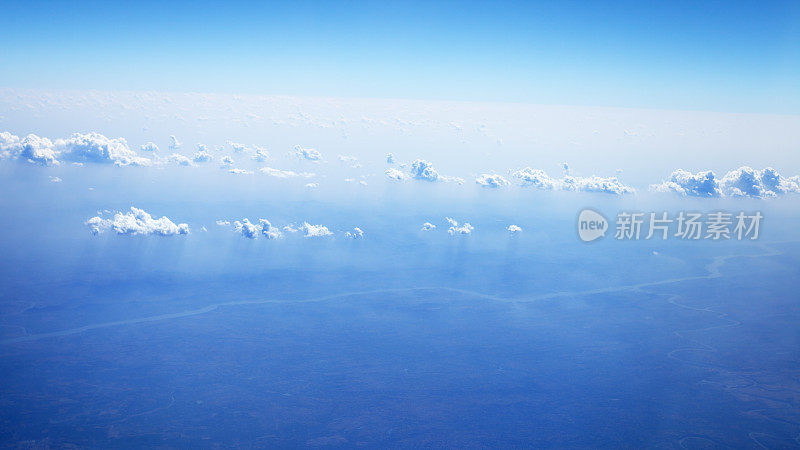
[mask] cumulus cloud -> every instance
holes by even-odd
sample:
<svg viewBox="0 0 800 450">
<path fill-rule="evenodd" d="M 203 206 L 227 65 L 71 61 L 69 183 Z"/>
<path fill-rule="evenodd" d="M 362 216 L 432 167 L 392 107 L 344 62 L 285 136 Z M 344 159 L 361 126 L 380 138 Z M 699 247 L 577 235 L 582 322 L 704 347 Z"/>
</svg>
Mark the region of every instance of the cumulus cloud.
<svg viewBox="0 0 800 450">
<path fill-rule="evenodd" d="M 243 152 L 247 149 L 246 145 L 234 142 L 228 141 L 228 144 L 232 147 L 235 152 Z"/>
<path fill-rule="evenodd" d="M 516 225 L 512 224 L 507 227 L 507 232 L 508 230 L 510 234 L 516 234 L 522 231 L 522 228 Z"/>
<path fill-rule="evenodd" d="M 315 188 L 319 187 L 319 184 L 317 183 L 308 183 L 304 186 L 307 188 Z"/>
<path fill-rule="evenodd" d="M 440 179 L 440 175 L 436 170 L 431 163 L 421 159 L 418 159 L 413 162 L 410 170 L 410 174 L 412 178 L 428 181 L 437 181 Z"/>
<path fill-rule="evenodd" d="M 110 139 L 99 133 L 90 132 L 86 134 L 76 133 L 66 140 L 58 139 L 55 144 L 62 149 L 61 156 L 64 160 L 79 162 L 112 163 L 117 166 L 148 166 L 152 164 L 152 159 L 141 157 L 130 148 L 124 138 Z"/>
<path fill-rule="evenodd" d="M 452 236 L 458 234 L 465 235 L 469 235 L 475 229 L 472 225 L 467 222 L 460 225 L 457 221 L 449 217 L 446 217 L 446 220 L 449 224 L 448 233 Z"/>
<path fill-rule="evenodd" d="M 495 188 L 499 188 L 508 185 L 508 181 L 503 177 L 499 175 L 495 174 L 482 174 L 475 180 L 476 184 L 480 185 L 484 187 Z"/>
<path fill-rule="evenodd" d="M 19 137 L 7 132 L 2 132 L 0 135 L 0 158 L 5 159 L 15 159 L 35 164 L 47 166 L 59 165 L 61 163 L 57 159 L 58 155 L 53 143 L 49 139 L 30 134 L 21 141 Z"/>
<path fill-rule="evenodd" d="M 757 170 L 747 166 L 743 166 L 726 174 L 721 179 L 717 178 L 713 171 L 702 171 L 695 174 L 681 169 L 674 171 L 667 180 L 659 184 L 651 185 L 650 189 L 659 192 L 674 192 L 684 196 L 705 197 L 720 197 L 725 196 L 736 197 L 766 198 L 791 193 L 800 193 L 800 177 L 796 176 L 790 177 L 781 176 L 775 169 L 768 167 L 762 170 Z"/>
<path fill-rule="evenodd" d="M 170 143 L 169 148 L 174 151 L 180 148 L 181 148 L 182 144 L 174 135 L 170 135 Z"/>
<path fill-rule="evenodd" d="M 388 153 L 390 154 L 387 154 L 386 159 L 387 164 L 392 164 L 396 163 L 396 161 L 395 157 L 392 153 Z"/>
<path fill-rule="evenodd" d="M 392 168 L 388 168 L 385 172 L 386 177 L 391 180 L 396 181 L 403 181 L 407 179 L 407 175 L 402 171 L 398 169 Z"/>
<path fill-rule="evenodd" d="M 282 170 L 269 167 L 264 167 L 258 170 L 270 176 L 281 178 L 296 178 L 294 177 L 311 178 L 315 176 L 315 173 L 300 172 L 296 172 L 288 170 Z"/>
<path fill-rule="evenodd" d="M 223 156 L 221 159 L 221 165 L 224 166 L 231 166 L 234 162 L 234 160 L 229 156 Z"/>
<path fill-rule="evenodd" d="M 660 184 L 651 185 L 649 189 L 659 192 L 675 192 L 685 196 L 704 197 L 719 197 L 722 193 L 719 186 L 719 181 L 716 177 L 713 171 L 702 171 L 695 174 L 685 170 L 679 169 L 672 172 L 669 178 Z"/>
<path fill-rule="evenodd" d="M 298 229 L 304 232 L 304 237 L 320 237 L 329 236 L 333 234 L 326 226 L 320 225 L 314 225 L 304 222 Z"/>
<path fill-rule="evenodd" d="M 228 173 L 236 175 L 249 175 L 254 174 L 252 173 L 254 172 L 243 169 L 237 168 L 232 168 L 228 170 Z"/>
<path fill-rule="evenodd" d="M 60 177 L 54 176 L 50 176 L 49 179 L 51 182 L 58 183 L 62 182 L 62 180 Z"/>
<path fill-rule="evenodd" d="M 271 224 L 267 219 L 259 219 L 257 223 L 251 223 L 246 217 L 241 221 L 233 221 L 233 227 L 234 231 L 249 239 L 255 239 L 261 236 L 265 237 L 267 239 L 277 239 L 283 236 L 282 232 Z M 227 224 L 229 222 L 223 222 L 223 224 Z M 216 223 L 220 224 L 220 220 Z"/>
<path fill-rule="evenodd" d="M 218 220 L 217 219 L 216 224 L 219 226 L 229 226 L 230 224 L 230 222 L 226 220 L 220 220 L 222 219 Z"/>
<path fill-rule="evenodd" d="M 534 169 L 530 167 L 526 167 L 512 173 L 512 178 L 516 179 L 521 186 L 528 187 L 533 187 L 544 190 L 556 190 L 605 193 L 620 195 L 625 194 L 634 193 L 635 189 L 624 184 L 615 177 L 608 177 L 590 176 L 586 177 L 574 176 L 566 174 L 563 179 L 558 180 L 551 177 L 541 169 Z M 568 170 L 567 166 L 564 171 Z"/>
<path fill-rule="evenodd" d="M 424 231 L 430 231 L 436 229 L 436 225 L 433 224 L 429 222 L 425 222 L 422 226 L 421 230 Z"/>
<path fill-rule="evenodd" d="M 112 219 L 107 219 L 97 216 L 90 218 L 86 223 L 92 233 L 96 235 L 110 229 L 119 235 L 155 235 L 164 236 L 185 235 L 190 233 L 189 226 L 185 223 L 176 224 L 171 220 L 165 216 L 155 219 L 149 214 L 143 210 L 132 206 L 128 213 L 117 212 Z"/>
<path fill-rule="evenodd" d="M 347 238 L 354 239 L 358 239 L 363 238 L 364 234 L 362 230 L 360 228 L 356 227 L 351 231 L 347 231 L 345 234 L 346 239 Z"/>
<path fill-rule="evenodd" d="M 159 150 L 158 146 L 154 143 L 152 142 L 148 142 L 140 146 L 140 150 L 142 151 L 149 152 L 158 152 Z"/>
<path fill-rule="evenodd" d="M 310 148 L 304 148 L 298 145 L 294 147 L 295 153 L 299 158 L 311 161 L 319 161 L 322 159 L 322 155 L 316 149 Z"/>
<path fill-rule="evenodd" d="M 252 159 L 259 162 L 263 162 L 265 161 L 269 158 L 269 154 L 268 151 L 260 147 L 256 146 L 255 148 L 254 146 L 254 154 L 252 155 Z"/>
<path fill-rule="evenodd" d="M 430 162 L 420 159 L 413 161 L 408 173 L 403 172 L 399 169 L 394 168 L 390 168 L 385 171 L 386 178 L 395 181 L 404 181 L 407 179 L 413 179 L 422 180 L 430 182 L 445 181 L 453 181 L 463 185 L 464 180 L 461 178 L 444 176 L 440 175 Z M 405 167 L 403 164 L 399 167 Z"/>
<path fill-rule="evenodd" d="M 207 151 L 207 147 L 203 144 L 197 144 L 198 151 L 194 154 L 192 159 L 196 163 L 202 163 L 209 162 L 213 160 L 213 156 Z"/>
<path fill-rule="evenodd" d="M 173 163 L 184 166 L 193 166 L 192 160 L 181 154 L 175 153 L 171 155 L 170 156 L 168 160 Z"/>
<path fill-rule="evenodd" d="M 523 186 L 530 186 L 545 190 L 553 190 L 557 188 L 558 182 L 553 179 L 542 170 L 540 169 L 534 169 L 530 167 L 526 167 L 512 173 L 512 177 L 518 181 Z"/>
<path fill-rule="evenodd" d="M 768 167 L 760 171 L 754 169 L 746 166 L 744 166 L 729 172 L 722 178 L 720 183 L 723 193 L 728 196 L 737 197 L 751 197 L 758 198 L 773 197 L 784 194 L 800 192 L 800 177 L 796 176 L 790 177 L 784 177 L 772 168 Z"/>
</svg>

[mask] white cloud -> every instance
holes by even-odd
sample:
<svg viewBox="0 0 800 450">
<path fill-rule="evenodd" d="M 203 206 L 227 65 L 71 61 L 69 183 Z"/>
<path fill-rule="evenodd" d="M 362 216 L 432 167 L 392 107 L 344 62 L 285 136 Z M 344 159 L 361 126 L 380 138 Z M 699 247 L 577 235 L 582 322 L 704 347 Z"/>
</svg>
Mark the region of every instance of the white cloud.
<svg viewBox="0 0 800 450">
<path fill-rule="evenodd" d="M 725 195 L 735 197 L 751 197 L 758 198 L 773 197 L 788 193 L 796 193 L 800 192 L 800 177 L 796 176 L 792 177 L 783 177 L 770 166 L 760 171 L 744 166 L 729 172 L 721 180 L 720 185 L 722 190 Z"/>
<path fill-rule="evenodd" d="M 221 158 L 221 165 L 224 166 L 231 166 L 233 163 L 234 165 L 234 160 L 229 156 L 226 155 Z"/>
<path fill-rule="evenodd" d="M 112 219 L 105 219 L 99 216 L 92 217 L 86 223 L 93 234 L 97 235 L 109 229 L 120 235 L 158 235 L 162 236 L 185 235 L 190 233 L 189 226 L 185 223 L 176 224 L 165 216 L 155 220 L 150 214 L 141 209 L 131 207 L 128 213 L 117 212 Z"/>
<path fill-rule="evenodd" d="M 634 189 L 621 183 L 616 177 L 601 177 L 595 176 L 583 177 L 571 176 L 567 175 L 561 182 L 561 187 L 563 190 L 570 191 L 593 192 L 614 194 L 618 195 L 634 193 Z"/>
<path fill-rule="evenodd" d="M 512 177 L 518 181 L 521 186 L 528 187 L 533 187 L 544 190 L 556 190 L 590 192 L 607 193 L 620 195 L 623 194 L 635 193 L 634 189 L 622 183 L 615 177 L 606 177 L 592 176 L 586 177 L 574 176 L 566 174 L 563 179 L 559 180 L 551 177 L 541 169 L 534 169 L 530 167 L 526 167 L 512 173 Z M 565 172 L 569 170 L 568 166 L 564 165 Z"/>
<path fill-rule="evenodd" d="M 716 177 L 713 171 L 702 171 L 695 174 L 681 169 L 673 171 L 667 180 L 659 184 L 651 185 L 649 189 L 659 192 L 675 192 L 685 196 L 706 197 L 719 197 L 722 193 L 719 186 L 719 181 Z"/>
<path fill-rule="evenodd" d="M 318 161 L 322 159 L 322 155 L 316 149 L 310 148 L 303 148 L 298 145 L 294 147 L 295 153 L 299 158 L 312 161 Z"/>
<path fill-rule="evenodd" d="M 345 238 L 358 239 L 363 238 L 364 234 L 362 230 L 360 228 L 356 227 L 351 231 L 347 231 L 345 234 Z"/>
<path fill-rule="evenodd" d="M 247 149 L 246 145 L 234 142 L 228 141 L 228 144 L 232 147 L 235 152 L 243 152 Z"/>
<path fill-rule="evenodd" d="M 233 221 L 233 227 L 234 231 L 249 239 L 256 239 L 261 236 L 271 240 L 283 237 L 282 231 L 274 226 L 266 219 L 259 219 L 257 223 L 251 223 L 246 217 L 241 221 Z M 217 225 L 229 225 L 229 221 L 217 221 Z"/>
<path fill-rule="evenodd" d="M 386 159 L 387 164 L 393 164 L 397 161 L 392 153 L 388 153 L 390 154 L 387 154 Z"/>
<path fill-rule="evenodd" d="M 58 153 L 55 149 L 53 144 L 49 139 L 30 134 L 25 139 L 21 140 L 16 136 L 8 132 L 2 132 L 0 135 L 0 159 L 16 159 L 36 164 L 48 166 L 61 164 L 57 159 Z"/>
<path fill-rule="evenodd" d="M 174 151 L 180 148 L 181 148 L 182 144 L 174 135 L 170 135 L 170 143 L 169 148 Z"/>
<path fill-rule="evenodd" d="M 440 175 L 436 170 L 431 163 L 421 159 L 418 159 L 413 162 L 410 170 L 410 174 L 412 178 L 428 181 L 437 181 L 440 179 Z"/>
<path fill-rule="evenodd" d="M 424 231 L 430 231 L 436 229 L 436 225 L 433 224 L 429 222 L 425 222 L 422 226 L 421 230 Z"/>
<path fill-rule="evenodd" d="M 198 144 L 198 151 L 194 154 L 192 159 L 196 163 L 203 163 L 213 161 L 213 157 L 207 150 L 206 146 L 203 144 Z"/>
<path fill-rule="evenodd" d="M 472 225 L 466 222 L 461 225 L 455 220 L 449 217 L 446 217 L 446 221 L 451 225 L 448 229 L 448 233 L 452 236 L 458 234 L 465 235 L 469 235 L 475 229 Z"/>
<path fill-rule="evenodd" d="M 483 186 L 483 187 L 496 188 L 502 187 L 508 185 L 508 181 L 503 177 L 499 175 L 495 174 L 481 174 L 476 180 L 476 184 Z"/>
<path fill-rule="evenodd" d="M 507 227 L 507 230 L 512 234 L 516 234 L 522 231 L 522 228 L 516 225 L 512 224 Z"/>
<path fill-rule="evenodd" d="M 530 186 L 545 190 L 553 190 L 557 188 L 558 182 L 545 173 L 542 169 L 534 169 L 530 167 L 526 167 L 512 173 L 512 177 L 518 180 L 522 186 Z"/>
<path fill-rule="evenodd" d="M 337 157 L 338 160 L 344 164 L 349 166 L 352 168 L 360 168 L 361 166 L 362 165 L 358 163 L 358 161 L 357 157 L 339 154 Z"/>
<path fill-rule="evenodd" d="M 304 186 L 307 188 L 315 188 L 319 187 L 319 183 L 308 183 Z"/>
<path fill-rule="evenodd" d="M 281 178 L 292 178 L 296 177 L 311 178 L 315 176 L 315 173 L 300 172 L 298 173 L 293 171 L 287 170 L 282 170 L 269 167 L 264 167 L 258 170 L 270 176 Z"/>
<path fill-rule="evenodd" d="M 256 146 L 255 148 L 254 146 L 254 154 L 252 155 L 252 159 L 259 162 L 263 162 L 267 160 L 270 156 L 267 150 L 264 149 L 260 147 Z"/>
<path fill-rule="evenodd" d="M 238 175 L 249 175 L 254 174 L 252 173 L 254 172 L 243 169 L 237 168 L 232 168 L 228 170 L 228 173 Z"/>
<path fill-rule="evenodd" d="M 60 177 L 54 176 L 50 176 L 49 179 L 51 182 L 58 183 L 62 182 L 62 180 Z"/>
<path fill-rule="evenodd" d="M 158 146 L 154 143 L 152 142 L 148 142 L 140 146 L 140 150 L 142 151 L 149 152 L 158 152 L 159 150 Z"/>
<path fill-rule="evenodd" d="M 169 158 L 168 160 L 173 163 L 184 166 L 193 166 L 192 160 L 191 160 L 187 157 L 181 154 L 175 153 L 173 153 Z"/>
<path fill-rule="evenodd" d="M 220 220 L 222 219 L 218 220 L 217 219 L 216 224 L 219 226 L 229 226 L 230 224 L 230 222 L 226 220 Z"/>
<path fill-rule="evenodd" d="M 394 168 L 390 168 L 385 171 L 385 173 L 386 177 L 391 180 L 396 181 L 403 181 L 407 179 L 407 175 L 402 171 Z"/>
<path fill-rule="evenodd" d="M 298 229 L 304 231 L 306 237 L 321 237 L 333 235 L 326 226 L 320 225 L 314 225 L 304 222 Z"/>
<path fill-rule="evenodd" d="M 148 158 L 140 157 L 137 153 L 130 149 L 124 138 L 110 139 L 99 133 L 90 132 L 86 134 L 75 133 L 68 139 L 60 139 L 56 140 L 56 146 L 62 148 L 61 157 L 66 160 L 80 162 L 111 163 L 117 166 L 151 166 L 152 160 Z"/>
</svg>

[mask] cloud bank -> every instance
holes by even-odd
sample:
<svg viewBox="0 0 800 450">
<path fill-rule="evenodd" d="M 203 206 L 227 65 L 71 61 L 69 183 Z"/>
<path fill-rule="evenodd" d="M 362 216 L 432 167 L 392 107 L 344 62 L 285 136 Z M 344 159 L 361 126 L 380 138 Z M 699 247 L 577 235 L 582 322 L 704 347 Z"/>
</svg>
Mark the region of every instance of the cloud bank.
<svg viewBox="0 0 800 450">
<path fill-rule="evenodd" d="M 105 219 L 99 216 L 92 217 L 85 224 L 89 227 L 92 234 L 97 235 L 109 229 L 120 235 L 155 235 L 164 236 L 187 235 L 190 231 L 189 226 L 185 223 L 176 224 L 171 220 L 165 216 L 155 219 L 149 214 L 143 210 L 132 206 L 128 213 L 117 212 L 112 219 Z"/>
</svg>

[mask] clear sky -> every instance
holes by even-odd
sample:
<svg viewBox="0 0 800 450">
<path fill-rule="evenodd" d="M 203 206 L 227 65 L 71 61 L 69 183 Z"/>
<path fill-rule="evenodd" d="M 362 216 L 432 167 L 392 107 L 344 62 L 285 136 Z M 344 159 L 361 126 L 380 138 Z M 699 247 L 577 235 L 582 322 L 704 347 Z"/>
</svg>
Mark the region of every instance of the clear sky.
<svg viewBox="0 0 800 450">
<path fill-rule="evenodd" d="M 0 87 L 179 91 L 468 100 L 711 110 L 715 111 L 800 113 L 800 3 L 755 1 L 585 2 L 286 2 L 263 5 L 191 2 L 10 2 L 4 2 Z"/>
</svg>

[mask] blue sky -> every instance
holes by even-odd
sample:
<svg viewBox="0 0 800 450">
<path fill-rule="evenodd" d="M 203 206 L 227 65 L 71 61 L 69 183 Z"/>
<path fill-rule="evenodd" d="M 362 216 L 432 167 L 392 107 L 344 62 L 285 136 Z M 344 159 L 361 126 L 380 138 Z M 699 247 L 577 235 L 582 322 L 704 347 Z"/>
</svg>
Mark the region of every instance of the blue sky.
<svg viewBox="0 0 800 450">
<path fill-rule="evenodd" d="M 7 63 L 0 73 L 0 87 L 180 91 L 464 100 L 711 110 L 715 111 L 796 113 L 800 112 L 800 6 L 795 2 L 617 2 L 612 5 L 587 2 L 530 3 L 426 2 L 306 2 L 259 5 L 224 3 L 143 2 L 108 4 L 98 2 L 66 3 L 6 2 L 3 47 Z"/>
</svg>

